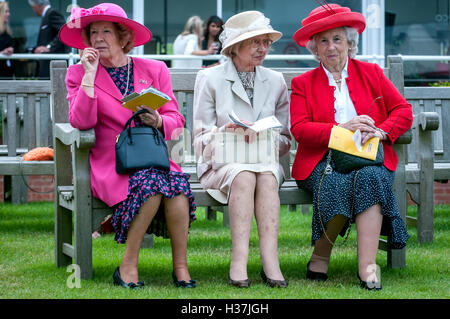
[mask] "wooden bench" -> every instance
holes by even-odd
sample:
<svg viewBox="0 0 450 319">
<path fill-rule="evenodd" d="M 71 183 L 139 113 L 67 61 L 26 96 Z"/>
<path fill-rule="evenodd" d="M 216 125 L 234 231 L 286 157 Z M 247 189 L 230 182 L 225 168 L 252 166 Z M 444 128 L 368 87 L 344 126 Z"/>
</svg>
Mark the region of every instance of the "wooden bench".
<svg viewBox="0 0 450 319">
<path fill-rule="evenodd" d="M 27 196 L 28 190 L 26 184 L 28 175 L 54 175 L 54 161 L 32 162 L 22 161 L 20 156 L 33 148 L 41 146 L 51 146 L 53 142 L 50 114 L 50 81 L 0 81 L 0 102 L 2 106 L 2 121 L 3 145 L 0 145 L 0 175 L 4 175 L 4 201 L 10 201 L 14 203 L 20 203 L 27 202 Z"/>
<path fill-rule="evenodd" d="M 92 231 L 97 228 L 104 216 L 111 213 L 111 209 L 102 202 L 92 197 L 90 184 L 89 149 L 95 144 L 95 135 L 93 130 L 81 131 L 74 128 L 68 123 L 68 104 L 66 100 L 66 90 L 64 80 L 67 68 L 66 63 L 59 61 L 52 61 L 51 66 L 52 97 L 55 158 L 55 260 L 56 266 L 60 267 L 75 263 L 79 265 L 81 270 L 81 278 L 90 278 L 92 274 Z M 184 159 L 183 170 L 192 174 L 190 181 L 197 207 L 215 207 L 224 206 L 215 200 L 202 189 L 196 177 L 193 159 L 191 135 L 193 122 L 192 112 L 193 92 L 196 74 L 194 71 L 182 72 L 173 70 L 171 76 L 173 89 L 179 103 L 180 112 L 186 117 L 186 134 L 182 135 L 179 140 L 169 143 L 169 147 L 182 143 L 187 147 L 181 149 Z M 411 142 L 412 135 L 408 132 L 398 139 L 394 147 L 399 159 L 399 163 L 394 182 L 394 189 L 402 217 L 406 218 L 407 203 L 406 198 L 406 176 L 405 172 L 406 156 L 406 144 Z M 290 179 L 284 183 L 279 192 L 281 205 L 293 205 L 312 204 L 311 194 L 297 188 L 294 180 Z M 406 263 L 406 248 L 399 250 L 390 250 L 386 240 L 380 239 L 379 249 L 387 251 L 388 266 L 396 268 L 405 267 Z M 401 59 L 390 58 L 386 73 L 397 87 L 403 90 L 403 76 Z M 290 69 L 282 71 L 289 89 L 292 78 L 309 69 Z M 225 206 L 224 223 L 227 224 L 227 210 Z M 72 216 L 74 216 L 74 222 L 72 226 Z"/>
<path fill-rule="evenodd" d="M 418 218 L 407 217 L 408 225 L 417 226 L 417 239 L 419 243 L 433 242 L 434 198 L 434 182 L 442 182 L 447 183 L 450 178 L 450 87 L 418 87 L 410 88 L 406 87 L 404 96 L 411 103 L 415 117 L 413 128 L 413 142 L 408 146 L 407 185 L 407 190 L 414 202 L 418 204 Z"/>
</svg>

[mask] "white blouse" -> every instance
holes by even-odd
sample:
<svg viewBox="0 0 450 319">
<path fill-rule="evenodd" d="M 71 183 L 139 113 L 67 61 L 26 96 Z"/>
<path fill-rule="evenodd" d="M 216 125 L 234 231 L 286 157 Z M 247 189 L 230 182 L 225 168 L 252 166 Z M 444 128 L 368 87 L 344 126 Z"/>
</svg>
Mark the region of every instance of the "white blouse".
<svg viewBox="0 0 450 319">
<path fill-rule="evenodd" d="M 198 43 L 198 39 L 197 35 L 193 34 L 189 34 L 187 35 L 178 35 L 173 45 L 174 54 L 179 55 L 191 55 L 193 51 L 197 51 L 200 50 Z M 172 60 L 172 68 L 181 68 L 188 69 L 193 68 L 197 69 L 201 68 L 202 64 L 202 59 L 197 59 L 193 60 Z"/>
<path fill-rule="evenodd" d="M 329 85 L 335 87 L 334 93 L 335 101 L 334 105 L 335 111 L 335 121 L 340 124 L 348 121 L 357 116 L 356 110 L 350 97 L 348 87 L 345 80 L 348 76 L 348 70 L 347 72 L 348 62 L 348 58 L 346 64 L 342 71 L 341 76 L 341 85 L 340 90 L 332 75 L 321 63 L 321 65 L 329 79 Z"/>
</svg>

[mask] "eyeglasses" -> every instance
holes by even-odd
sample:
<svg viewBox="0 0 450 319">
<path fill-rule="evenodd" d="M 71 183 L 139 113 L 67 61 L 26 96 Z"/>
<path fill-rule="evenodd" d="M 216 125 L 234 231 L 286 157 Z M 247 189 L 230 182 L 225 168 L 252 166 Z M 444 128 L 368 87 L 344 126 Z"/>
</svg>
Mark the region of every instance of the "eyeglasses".
<svg viewBox="0 0 450 319">
<path fill-rule="evenodd" d="M 262 39 L 264 40 L 257 38 L 251 38 L 253 39 L 249 39 L 248 42 L 252 48 L 257 48 L 263 45 L 263 47 L 267 48 L 271 46 L 273 42 L 272 40 L 268 39 Z"/>
</svg>

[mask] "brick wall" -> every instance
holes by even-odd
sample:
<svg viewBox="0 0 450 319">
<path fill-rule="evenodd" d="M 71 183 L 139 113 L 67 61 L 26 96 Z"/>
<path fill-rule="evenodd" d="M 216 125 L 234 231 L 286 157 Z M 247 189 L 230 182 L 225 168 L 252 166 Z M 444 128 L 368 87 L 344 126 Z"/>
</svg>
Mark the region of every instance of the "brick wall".
<svg viewBox="0 0 450 319">
<path fill-rule="evenodd" d="M 34 191 L 29 190 L 27 198 L 28 198 L 28 202 L 53 201 L 54 199 L 54 179 L 52 175 L 37 175 L 33 176 L 28 176 L 28 184 Z M 0 176 L 0 202 L 3 202 L 3 176 Z"/>
<path fill-rule="evenodd" d="M 450 184 L 449 182 L 445 183 L 436 183 L 435 181 L 434 190 L 434 198 L 435 204 L 450 204 Z"/>
<path fill-rule="evenodd" d="M 28 183 L 30 187 L 40 192 L 51 192 L 49 193 L 37 193 L 30 190 L 28 192 L 28 202 L 43 201 L 54 201 L 54 196 L 53 189 L 54 185 L 53 180 L 53 176 L 46 176 L 28 176 Z M 435 204 L 450 204 L 450 183 L 439 183 L 435 182 L 434 200 Z M 0 176 L 0 202 L 3 202 L 3 176 Z M 412 204 L 411 200 L 409 204 Z"/>
</svg>

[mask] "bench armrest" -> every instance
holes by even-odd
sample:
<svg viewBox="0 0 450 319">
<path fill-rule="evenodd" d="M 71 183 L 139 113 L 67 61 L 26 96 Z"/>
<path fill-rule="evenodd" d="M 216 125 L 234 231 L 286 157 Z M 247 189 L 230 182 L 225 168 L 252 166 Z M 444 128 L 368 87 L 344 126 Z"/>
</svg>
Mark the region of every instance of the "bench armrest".
<svg viewBox="0 0 450 319">
<path fill-rule="evenodd" d="M 396 139 L 394 144 L 410 144 L 412 141 L 412 131 L 411 129 L 407 129 L 409 130 L 407 131 L 399 137 Z"/>
<path fill-rule="evenodd" d="M 419 127 L 424 131 L 430 131 L 437 130 L 439 127 L 439 114 L 436 112 L 420 112 L 420 113 L 414 116 L 414 119 L 412 127 L 415 128 L 419 128 Z"/>
<path fill-rule="evenodd" d="M 70 145 L 75 144 L 79 148 L 92 148 L 95 144 L 95 134 L 94 129 L 84 130 L 80 130 L 73 127 L 68 123 L 56 123 L 54 129 L 54 137 L 60 141 L 65 145 Z"/>
</svg>

